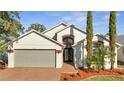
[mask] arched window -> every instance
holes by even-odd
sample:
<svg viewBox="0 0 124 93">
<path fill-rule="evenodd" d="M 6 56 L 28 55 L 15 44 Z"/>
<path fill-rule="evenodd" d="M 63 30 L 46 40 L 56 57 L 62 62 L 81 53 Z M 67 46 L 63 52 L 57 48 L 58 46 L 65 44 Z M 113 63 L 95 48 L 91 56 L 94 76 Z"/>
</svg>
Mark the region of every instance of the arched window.
<svg viewBox="0 0 124 93">
<path fill-rule="evenodd" d="M 74 39 L 72 35 L 67 35 L 63 36 L 63 41 L 64 45 L 73 45 L 74 43 Z"/>
</svg>

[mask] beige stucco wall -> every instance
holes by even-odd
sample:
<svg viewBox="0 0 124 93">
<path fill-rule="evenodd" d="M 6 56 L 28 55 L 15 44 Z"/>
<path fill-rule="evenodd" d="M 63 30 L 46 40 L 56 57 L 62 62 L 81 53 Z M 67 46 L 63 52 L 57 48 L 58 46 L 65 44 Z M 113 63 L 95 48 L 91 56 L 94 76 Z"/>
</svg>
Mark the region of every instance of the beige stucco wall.
<svg viewBox="0 0 124 93">
<path fill-rule="evenodd" d="M 63 64 L 63 51 L 60 53 L 56 53 L 56 60 L 57 64 L 56 62 L 56 68 L 62 68 Z"/>
<path fill-rule="evenodd" d="M 79 31 L 71 26 L 67 28 L 58 33 L 57 34 L 57 41 L 60 41 L 58 42 L 63 43 L 62 40 L 62 36 L 65 35 L 74 35 L 74 43 L 76 43 L 84 39 L 85 37 L 86 39 L 86 34 L 82 32 Z"/>
<path fill-rule="evenodd" d="M 8 54 L 8 68 L 13 68 L 14 66 L 14 54 L 15 53 L 11 52 L 9 53 Z"/>
<path fill-rule="evenodd" d="M 78 67 L 85 67 L 86 68 L 87 67 L 86 60 L 86 49 L 87 48 L 83 47 L 83 43 L 79 43 L 73 47 L 74 49 L 74 58 L 75 66 Z"/>
<path fill-rule="evenodd" d="M 57 34 L 57 41 L 63 44 L 62 36 L 65 35 L 70 35 L 70 27 L 67 28 L 58 33 Z"/>
<path fill-rule="evenodd" d="M 74 42 L 76 43 L 86 38 L 86 34 L 80 31 L 78 31 L 78 29 L 73 28 L 73 30 L 75 38 Z"/>
</svg>

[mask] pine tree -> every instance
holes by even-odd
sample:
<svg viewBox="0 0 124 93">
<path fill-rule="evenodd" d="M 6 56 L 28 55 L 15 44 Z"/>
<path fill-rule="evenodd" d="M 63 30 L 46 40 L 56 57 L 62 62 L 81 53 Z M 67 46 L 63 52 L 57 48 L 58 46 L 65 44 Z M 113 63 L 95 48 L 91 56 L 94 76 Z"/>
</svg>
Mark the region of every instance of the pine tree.
<svg viewBox="0 0 124 93">
<path fill-rule="evenodd" d="M 87 28 L 86 26 L 87 35 L 86 40 L 87 38 L 87 43 L 86 47 L 87 53 L 87 64 L 89 70 L 91 65 L 92 59 L 92 42 L 93 34 L 93 30 L 92 17 L 92 13 L 93 12 L 89 11 L 87 13 Z"/>
<path fill-rule="evenodd" d="M 110 46 L 110 53 L 111 51 L 110 56 L 111 65 L 110 69 L 112 70 L 114 68 L 115 58 L 115 54 L 116 56 L 115 52 L 115 48 L 116 36 L 116 12 L 115 11 L 111 11 L 110 13 L 109 24 L 109 32 Z"/>
</svg>

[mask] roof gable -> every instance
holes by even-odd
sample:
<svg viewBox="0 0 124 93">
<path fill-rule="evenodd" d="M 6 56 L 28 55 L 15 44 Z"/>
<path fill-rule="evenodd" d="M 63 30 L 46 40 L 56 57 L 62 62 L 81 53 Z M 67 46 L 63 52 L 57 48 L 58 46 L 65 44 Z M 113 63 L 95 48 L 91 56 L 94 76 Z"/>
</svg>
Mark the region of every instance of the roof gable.
<svg viewBox="0 0 124 93">
<path fill-rule="evenodd" d="M 13 43 L 29 35 L 32 33 L 36 33 L 35 34 L 39 35 L 39 36 L 44 38 L 60 46 L 63 46 L 58 42 L 45 35 L 40 33 L 40 32 L 37 31 L 32 29 L 32 30 L 22 35 L 13 41 Z"/>
<path fill-rule="evenodd" d="M 64 23 L 61 23 L 49 29 L 42 32 L 42 34 L 44 34 L 58 27 L 62 25 L 65 27 L 68 26 L 68 25 Z"/>
<path fill-rule="evenodd" d="M 108 42 L 110 42 L 110 40 L 101 35 L 97 34 L 93 35 L 96 36 L 98 36 L 102 38 Z M 122 45 L 116 42 L 116 45 L 120 47 Z"/>
<path fill-rule="evenodd" d="M 103 39 L 108 42 L 110 42 L 110 40 L 109 40 L 103 36 L 98 34 L 93 35 L 96 36 L 97 36 Z M 77 46 L 76 45 L 84 42 L 85 40 L 86 42 L 86 38 L 74 44 L 73 46 Z M 121 47 L 122 45 L 116 42 L 116 46 Z"/>
<path fill-rule="evenodd" d="M 121 35 L 117 36 L 117 42 L 123 45 L 124 45 L 124 35 Z"/>
<path fill-rule="evenodd" d="M 77 30 L 82 33 L 86 34 L 86 32 L 78 28 L 73 25 L 69 25 L 67 26 L 63 29 L 57 32 L 58 33 L 59 33 L 70 27 L 71 27 Z"/>
<path fill-rule="evenodd" d="M 73 35 L 74 37 L 74 43 L 76 43 L 85 38 L 86 36 L 86 32 L 83 31 L 76 27 L 72 25 L 71 25 L 69 26 L 68 26 L 65 28 L 61 30 L 56 33 L 56 40 L 62 43 L 64 43 L 62 41 L 62 37 L 65 35 Z"/>
</svg>

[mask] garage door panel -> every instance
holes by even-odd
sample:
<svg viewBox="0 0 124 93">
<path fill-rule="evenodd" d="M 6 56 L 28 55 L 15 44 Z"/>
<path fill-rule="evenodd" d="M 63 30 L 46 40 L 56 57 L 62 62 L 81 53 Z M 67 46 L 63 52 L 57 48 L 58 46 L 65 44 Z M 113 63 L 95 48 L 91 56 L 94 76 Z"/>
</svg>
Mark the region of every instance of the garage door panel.
<svg viewBox="0 0 124 93">
<path fill-rule="evenodd" d="M 14 56 L 15 60 L 14 65 L 16 67 L 55 67 L 55 50 L 16 50 L 14 51 L 15 53 L 15 58 Z"/>
</svg>

